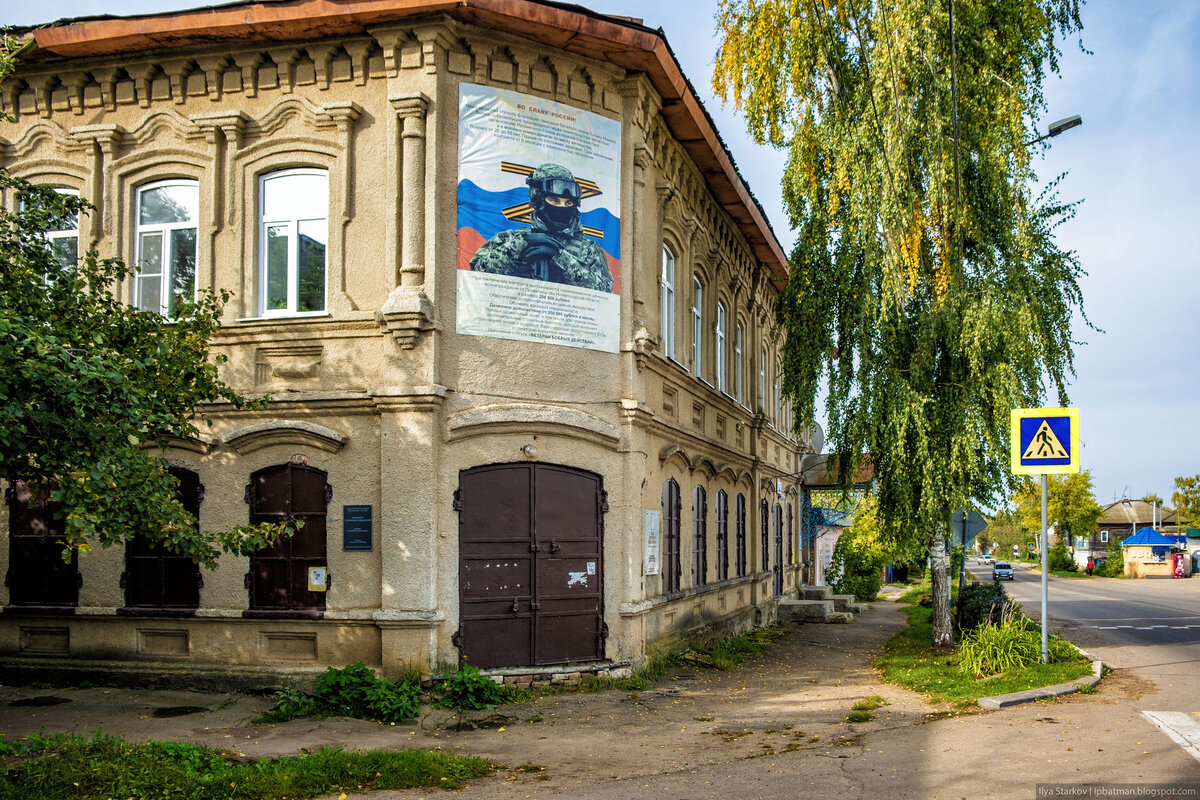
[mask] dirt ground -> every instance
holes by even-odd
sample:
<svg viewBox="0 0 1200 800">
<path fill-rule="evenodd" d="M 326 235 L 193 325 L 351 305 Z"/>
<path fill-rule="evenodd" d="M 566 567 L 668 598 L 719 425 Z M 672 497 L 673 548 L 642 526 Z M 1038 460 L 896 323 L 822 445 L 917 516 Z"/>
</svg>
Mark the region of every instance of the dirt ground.
<svg viewBox="0 0 1200 800">
<path fill-rule="evenodd" d="M 0 731 L 9 739 L 41 730 L 89 735 L 98 728 L 134 740 L 175 740 L 206 744 L 253 757 L 295 754 L 331 743 L 357 749 L 433 748 L 490 758 L 509 768 L 471 784 L 463 793 L 481 797 L 527 797 L 595 783 L 669 773 L 754 758 L 766 758 L 796 750 L 822 750 L 833 756 L 865 734 L 882 729 L 918 725 L 947 712 L 905 689 L 882 683 L 869 665 L 886 641 L 907 623 L 895 604 L 881 601 L 851 624 L 797 625 L 760 659 L 727 671 L 701 669 L 681 671 L 648 691 L 563 694 L 464 716 L 436 709 L 409 723 L 386 726 L 354 719 L 300 720 L 270 726 L 249 723 L 271 704 L 270 698 L 247 695 L 95 688 L 45 689 L 0 686 Z M 876 694 L 888 701 L 867 723 L 852 724 L 845 721 L 853 703 Z M 421 792 L 388 792 L 376 796 L 417 797 Z M 476 730 L 460 730 L 462 721 L 479 725 Z M 542 770 L 519 770 L 520 765 L 537 765 Z"/>
</svg>

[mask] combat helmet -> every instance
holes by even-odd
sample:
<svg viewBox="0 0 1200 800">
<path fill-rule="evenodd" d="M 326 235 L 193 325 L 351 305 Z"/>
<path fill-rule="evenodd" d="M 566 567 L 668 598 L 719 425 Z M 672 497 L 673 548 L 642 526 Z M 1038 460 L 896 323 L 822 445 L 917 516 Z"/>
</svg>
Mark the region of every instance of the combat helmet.
<svg viewBox="0 0 1200 800">
<path fill-rule="evenodd" d="M 530 203 L 536 214 L 553 228 L 563 229 L 578 217 L 581 194 L 581 188 L 570 171 L 558 164 L 546 163 L 536 168 L 526 180 L 529 190 Z M 545 199 L 550 196 L 564 197 L 572 201 L 572 208 L 560 208 L 549 205 Z"/>
</svg>

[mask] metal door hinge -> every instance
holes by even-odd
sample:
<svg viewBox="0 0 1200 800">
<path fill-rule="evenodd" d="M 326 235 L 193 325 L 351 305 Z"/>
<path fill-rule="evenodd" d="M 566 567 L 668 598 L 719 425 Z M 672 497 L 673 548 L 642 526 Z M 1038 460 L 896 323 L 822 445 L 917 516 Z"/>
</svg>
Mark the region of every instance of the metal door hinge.
<svg viewBox="0 0 1200 800">
<path fill-rule="evenodd" d="M 454 490 L 452 502 L 452 509 L 457 512 L 461 513 L 463 509 L 462 500 L 462 491 L 460 487 L 459 489 Z"/>
<path fill-rule="evenodd" d="M 124 589 L 128 589 L 128 572 L 122 572 L 119 578 L 119 588 Z"/>
<path fill-rule="evenodd" d="M 600 632 L 601 638 L 605 639 L 609 637 L 609 627 L 605 621 L 601 620 L 600 627 Z"/>
<path fill-rule="evenodd" d="M 460 628 L 454 632 L 451 637 L 451 641 L 452 645 L 458 648 L 462 648 L 462 632 Z"/>
<path fill-rule="evenodd" d="M 244 578 L 244 588 L 248 590 L 252 587 L 252 572 L 246 572 Z"/>
<path fill-rule="evenodd" d="M 602 513 L 609 513 L 608 493 L 604 490 L 600 490 L 600 507 Z"/>
</svg>

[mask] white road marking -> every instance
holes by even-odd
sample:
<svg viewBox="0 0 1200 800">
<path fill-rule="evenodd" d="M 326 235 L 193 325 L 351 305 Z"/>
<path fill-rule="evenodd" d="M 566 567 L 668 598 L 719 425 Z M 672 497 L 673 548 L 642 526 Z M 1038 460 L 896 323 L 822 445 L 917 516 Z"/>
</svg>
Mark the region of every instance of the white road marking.
<svg viewBox="0 0 1200 800">
<path fill-rule="evenodd" d="M 1196 760 L 1200 762 L 1200 716 L 1183 712 L 1155 711 L 1141 711 L 1142 715 L 1170 738 L 1177 743 Z"/>
</svg>

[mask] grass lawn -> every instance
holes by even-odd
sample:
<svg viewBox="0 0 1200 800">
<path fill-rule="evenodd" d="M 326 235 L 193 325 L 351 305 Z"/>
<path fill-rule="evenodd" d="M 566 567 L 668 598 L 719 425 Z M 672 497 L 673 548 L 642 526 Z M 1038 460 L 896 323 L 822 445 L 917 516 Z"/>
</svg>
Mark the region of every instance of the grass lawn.
<svg viewBox="0 0 1200 800">
<path fill-rule="evenodd" d="M 99 732 L 91 739 L 64 734 L 32 736 L 10 743 L 0 739 L 0 761 L 8 772 L 0 785 L 0 798 L 16 800 L 102 800 L 106 798 L 161 798 L 205 800 L 209 798 L 288 798 L 300 800 L 326 794 L 423 787 L 459 788 L 466 779 L 480 777 L 499 767 L 484 759 L 418 750 L 355 752 L 329 747 L 302 756 L 255 760 L 249 763 L 208 748 L 173 742 L 132 743 Z"/>
<path fill-rule="evenodd" d="M 913 605 L 903 609 L 909 616 L 909 627 L 892 638 L 885 646 L 885 654 L 875 663 L 886 679 L 925 694 L 934 702 L 949 702 L 962 706 L 973 705 L 979 698 L 1067 682 L 1091 673 L 1090 663 L 1083 659 L 1068 663 L 1036 664 L 1021 670 L 979 680 L 960 668 L 957 651 L 946 649 L 934 650 L 930 645 L 932 637 L 931 609 Z"/>
</svg>

